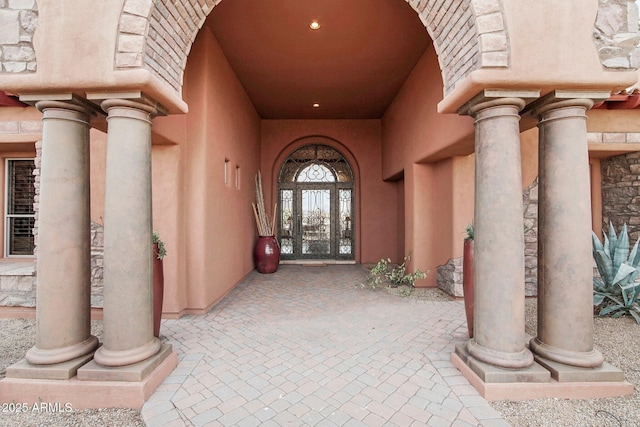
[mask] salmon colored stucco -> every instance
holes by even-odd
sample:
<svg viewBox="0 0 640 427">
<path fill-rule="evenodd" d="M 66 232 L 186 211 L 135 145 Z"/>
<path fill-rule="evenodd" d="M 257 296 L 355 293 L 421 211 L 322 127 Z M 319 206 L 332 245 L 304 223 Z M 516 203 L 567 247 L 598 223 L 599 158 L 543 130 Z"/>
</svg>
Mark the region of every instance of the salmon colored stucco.
<svg viewBox="0 0 640 427">
<path fill-rule="evenodd" d="M 359 48 L 369 40 L 358 25 L 358 38 L 332 52 L 337 39 L 316 37 L 305 27 L 290 47 L 301 58 L 287 57 L 284 44 L 294 26 L 270 26 L 268 19 L 285 16 L 276 8 L 259 19 L 257 12 L 244 10 L 242 1 L 217 8 L 204 7 L 205 15 L 223 14 L 212 19 L 199 15 L 193 25 L 176 25 L 171 33 L 168 17 L 125 0 L 112 3 L 97 2 L 90 7 L 78 0 L 63 3 L 38 2 L 38 25 L 32 40 L 37 62 L 36 72 L 0 73 L 0 89 L 35 102 L 39 94 L 52 95 L 70 92 L 94 101 L 102 95 L 132 96 L 138 93 L 162 107 L 152 121 L 153 225 L 167 244 L 168 255 L 165 259 L 165 317 L 207 311 L 253 269 L 252 251 L 256 233 L 251 204 L 254 200 L 254 176 L 261 170 L 269 212 L 276 200 L 278 170 L 288 154 L 307 143 L 322 143 L 337 149 L 350 162 L 355 178 L 355 262 L 369 264 L 388 257 L 397 262 L 411 254 L 410 267 L 431 271 L 418 286 L 436 286 L 438 267 L 461 255 L 465 229 L 474 216 L 474 119 L 462 113 L 464 105 L 483 90 L 539 91 L 540 97 L 552 90 L 602 90 L 614 92 L 637 82 L 636 71 L 604 67 L 593 38 L 594 22 L 602 9 L 599 1 L 539 1 L 523 7 L 509 0 L 470 7 L 467 1 L 451 2 L 470 16 L 471 33 L 462 34 L 444 10 L 435 21 L 428 13 L 432 2 L 387 2 L 381 10 L 368 9 L 372 3 L 359 2 L 341 15 L 341 20 L 380 22 L 382 9 L 391 24 L 410 27 L 419 42 L 397 48 L 411 58 L 394 58 L 395 62 L 408 61 L 403 72 L 375 69 L 382 57 L 359 60 Z M 296 85 L 317 83 L 323 78 L 308 63 L 299 69 L 298 59 L 321 60 L 332 86 L 317 87 L 318 98 L 337 99 L 339 80 L 384 81 L 386 90 L 396 80 L 398 91 L 379 117 L 358 119 L 355 111 L 348 118 L 332 117 L 326 110 L 316 114 L 309 107 L 296 116 Z M 0 134 L 2 158 L 34 157 L 34 143 L 42 138 L 40 126 L 26 131 L 13 130 L 14 123 L 37 123 L 42 115 L 33 107 L 2 106 L 0 120 L 7 123 Z M 104 223 L 107 123 L 95 101 L 96 110 L 91 119 L 91 221 Z M 596 109 L 588 112 L 588 132 L 638 132 L 637 110 Z M 534 116 L 523 114 L 521 124 L 522 189 L 527 188 L 538 176 L 538 132 Z M 630 151 L 634 147 L 591 143 L 593 223 L 601 217 L 598 159 Z M 262 63 L 241 63 L 252 59 L 233 50 L 252 38 L 232 39 L 234 26 L 214 24 L 235 17 L 261 37 L 253 40 L 273 55 L 255 55 Z M 268 118 L 254 106 L 254 98 L 263 110 L 275 96 L 286 118 Z M 280 2 L 289 23 L 313 4 L 295 11 L 287 2 Z M 394 42 L 376 34 L 380 49 L 366 49 L 367 55 L 394 50 L 385 44 Z M 451 59 L 454 45 L 465 45 L 458 61 Z M 374 82 L 369 93 L 357 93 L 375 99 Z M 276 76 L 286 76 L 289 81 L 273 83 Z M 255 73 L 238 75 L 238 70 L 249 68 Z M 348 60 L 363 61 L 341 67 Z M 470 61 L 464 68 L 457 62 Z"/>
</svg>

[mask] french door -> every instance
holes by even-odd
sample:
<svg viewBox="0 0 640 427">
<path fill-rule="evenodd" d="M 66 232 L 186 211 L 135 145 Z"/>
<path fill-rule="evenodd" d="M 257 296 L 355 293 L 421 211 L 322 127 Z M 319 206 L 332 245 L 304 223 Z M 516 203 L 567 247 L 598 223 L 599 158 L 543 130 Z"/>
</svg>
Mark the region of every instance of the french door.
<svg viewBox="0 0 640 427">
<path fill-rule="evenodd" d="M 306 146 L 295 152 L 285 162 L 279 182 L 278 209 L 279 215 L 278 228 L 282 259 L 354 259 L 353 213 L 354 209 L 353 184 L 349 167 L 348 179 L 344 173 L 345 168 L 344 159 L 338 152 L 339 163 L 326 161 L 326 157 L 336 158 L 334 149 L 324 146 Z M 297 167 L 295 172 L 287 162 L 298 153 Z M 304 156 L 300 155 L 301 149 L 305 152 Z M 290 179 L 283 179 L 290 175 Z M 336 171 L 335 164 L 339 165 Z"/>
<path fill-rule="evenodd" d="M 281 251 L 283 259 L 353 259 L 353 232 L 352 215 L 353 205 L 352 190 L 348 188 L 342 188 L 336 185 L 311 185 L 307 184 L 288 189 L 280 189 L 281 214 L 281 225 L 280 235 Z"/>
</svg>

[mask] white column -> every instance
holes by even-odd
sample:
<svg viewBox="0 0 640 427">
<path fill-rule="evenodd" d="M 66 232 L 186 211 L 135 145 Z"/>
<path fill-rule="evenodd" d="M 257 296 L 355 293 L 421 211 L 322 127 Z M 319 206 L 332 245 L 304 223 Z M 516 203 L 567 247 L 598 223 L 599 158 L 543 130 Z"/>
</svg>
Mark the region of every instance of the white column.
<svg viewBox="0 0 640 427">
<path fill-rule="evenodd" d="M 95 352 L 94 359 L 98 364 L 105 366 L 124 366 L 144 360 L 158 353 L 162 343 L 153 335 L 152 234 L 151 163 L 151 118 L 156 109 L 145 104 L 121 99 L 108 99 L 101 104 L 108 115 L 107 167 L 106 175 L 104 241 L 104 345 Z"/>
<path fill-rule="evenodd" d="M 484 99 L 471 105 L 469 112 L 475 119 L 475 202 L 474 225 L 475 229 L 474 248 L 475 257 L 474 290 L 474 337 L 465 344 L 469 354 L 480 361 L 499 367 L 516 369 L 529 367 L 533 362 L 533 356 L 525 346 L 524 291 L 524 246 L 522 204 L 522 188 L 519 128 L 519 111 L 525 106 L 525 100 L 518 98 L 499 98 L 490 100 Z"/>
<path fill-rule="evenodd" d="M 91 353 L 98 345 L 97 339 L 90 334 L 90 203 L 89 176 L 89 110 L 77 103 L 57 101 L 39 101 L 36 105 L 43 114 L 42 159 L 41 158 L 37 260 L 36 344 L 26 354 L 25 359 L 32 364 L 47 365 L 65 362 Z"/>
</svg>

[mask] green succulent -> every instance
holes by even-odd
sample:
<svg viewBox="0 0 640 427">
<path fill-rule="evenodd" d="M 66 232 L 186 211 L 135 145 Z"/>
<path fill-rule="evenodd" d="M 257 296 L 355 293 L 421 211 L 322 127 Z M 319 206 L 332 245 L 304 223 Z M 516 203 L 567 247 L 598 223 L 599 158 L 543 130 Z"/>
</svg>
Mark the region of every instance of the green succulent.
<svg viewBox="0 0 640 427">
<path fill-rule="evenodd" d="M 156 259 L 163 259 L 166 255 L 167 253 L 166 248 L 164 243 L 160 238 L 158 231 L 154 231 L 152 235 L 152 243 L 157 244 L 158 248 L 157 253 L 153 254 L 158 258 Z"/>
<path fill-rule="evenodd" d="M 614 317 L 619 317 L 625 314 L 631 314 L 639 325 L 640 323 L 640 283 L 634 282 L 640 274 L 640 253 L 638 249 L 640 240 L 637 240 L 630 252 L 627 225 L 623 226 L 618 236 L 611 222 L 609 228 L 609 235 L 603 232 L 604 244 L 600 241 L 596 234 L 592 232 L 593 254 L 600 276 L 593 278 L 594 295 L 593 299 L 595 307 L 601 307 L 600 316 L 610 315 Z"/>
<path fill-rule="evenodd" d="M 465 229 L 466 235 L 465 240 L 474 240 L 474 227 L 473 223 L 469 224 L 465 227 Z"/>
</svg>

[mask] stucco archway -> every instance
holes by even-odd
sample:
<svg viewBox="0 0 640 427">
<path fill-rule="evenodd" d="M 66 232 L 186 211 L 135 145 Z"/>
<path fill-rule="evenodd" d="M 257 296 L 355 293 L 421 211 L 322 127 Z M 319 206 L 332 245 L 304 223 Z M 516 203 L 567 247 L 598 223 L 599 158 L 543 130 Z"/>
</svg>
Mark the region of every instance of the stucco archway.
<svg viewBox="0 0 640 427">
<path fill-rule="evenodd" d="M 115 69 L 145 68 L 153 73 L 179 93 L 181 89 L 184 69 L 192 43 L 207 16 L 220 1 L 208 0 L 199 0 L 194 3 L 165 0 L 154 2 L 147 0 L 125 0 L 119 23 Z M 502 0 L 487 1 L 475 0 L 454 0 L 443 5 L 436 0 L 408 0 L 427 30 L 433 41 L 443 78 L 445 95 L 453 90 L 456 83 L 478 68 L 487 67 L 509 67 L 509 40 L 505 24 Z"/>
</svg>

